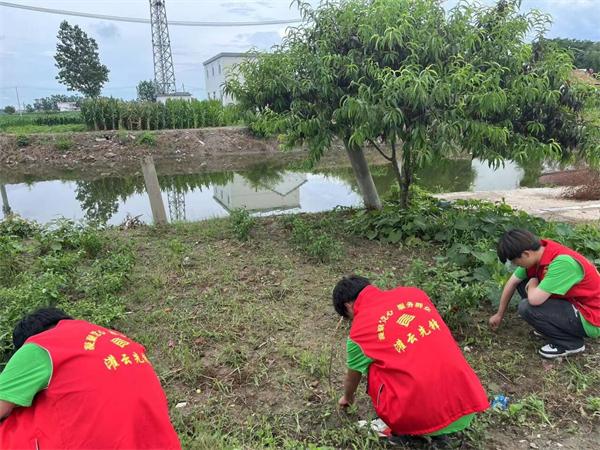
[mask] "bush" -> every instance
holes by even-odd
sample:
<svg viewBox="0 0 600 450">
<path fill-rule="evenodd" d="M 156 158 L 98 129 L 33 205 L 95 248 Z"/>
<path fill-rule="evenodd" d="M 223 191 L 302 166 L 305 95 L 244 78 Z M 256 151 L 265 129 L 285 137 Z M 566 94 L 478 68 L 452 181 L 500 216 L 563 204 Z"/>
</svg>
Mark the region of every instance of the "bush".
<svg viewBox="0 0 600 450">
<path fill-rule="evenodd" d="M 73 142 L 70 137 L 60 137 L 56 142 L 55 144 L 55 148 L 60 151 L 66 151 L 70 150 L 73 146 Z"/>
<path fill-rule="evenodd" d="M 22 147 L 20 148 L 26 147 L 30 144 L 30 140 L 29 136 L 21 134 L 16 136 L 16 143 L 18 147 Z"/>
<path fill-rule="evenodd" d="M 430 264 L 418 260 L 404 278 L 404 282 L 422 287 L 433 298 L 448 322 L 457 326 L 464 322 L 468 315 L 468 311 L 476 307 L 481 300 L 488 299 L 494 304 L 498 301 L 502 287 L 512 269 L 499 262 L 496 253 L 497 242 L 504 232 L 513 228 L 525 228 L 542 237 L 553 239 L 578 251 L 596 264 L 600 264 L 600 229 L 593 225 L 572 225 L 546 221 L 515 210 L 503 203 L 458 200 L 452 203 L 434 198 L 416 188 L 412 192 L 413 199 L 410 207 L 403 210 L 396 201 L 386 202 L 382 210 L 373 212 L 359 211 L 348 222 L 349 230 L 370 239 L 377 239 L 391 243 L 414 243 L 424 241 L 438 245 L 439 256 Z"/>
<path fill-rule="evenodd" d="M 143 133 L 137 137 L 136 141 L 138 145 L 155 146 L 156 144 L 156 137 L 153 133 L 145 132 Z"/>
<path fill-rule="evenodd" d="M 256 224 L 256 219 L 252 217 L 248 211 L 244 209 L 240 208 L 231 211 L 230 216 L 230 223 L 231 229 L 234 234 L 239 240 L 243 241 L 247 241 L 249 237 L 250 232 Z"/>
</svg>

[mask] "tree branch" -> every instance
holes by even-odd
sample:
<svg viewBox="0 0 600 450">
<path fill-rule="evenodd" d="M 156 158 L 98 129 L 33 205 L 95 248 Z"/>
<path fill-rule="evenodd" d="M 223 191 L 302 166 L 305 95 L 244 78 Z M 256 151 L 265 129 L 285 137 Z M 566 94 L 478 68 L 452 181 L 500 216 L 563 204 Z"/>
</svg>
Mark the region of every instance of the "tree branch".
<svg viewBox="0 0 600 450">
<path fill-rule="evenodd" d="M 373 145 L 380 154 L 387 160 L 391 162 L 392 161 L 392 157 L 387 156 L 382 150 L 373 140 L 369 138 L 368 141 L 371 145 Z"/>
</svg>

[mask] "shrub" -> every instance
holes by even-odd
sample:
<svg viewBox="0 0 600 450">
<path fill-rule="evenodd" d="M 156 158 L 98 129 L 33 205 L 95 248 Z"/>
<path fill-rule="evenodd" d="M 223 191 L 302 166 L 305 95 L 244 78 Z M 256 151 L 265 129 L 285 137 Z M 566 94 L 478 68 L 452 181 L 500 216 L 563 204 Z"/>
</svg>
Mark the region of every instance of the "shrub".
<svg viewBox="0 0 600 450">
<path fill-rule="evenodd" d="M 247 241 L 249 237 L 251 229 L 256 225 L 256 219 L 250 215 L 250 213 L 246 209 L 239 208 L 231 211 L 230 216 L 230 223 L 231 229 L 234 234 L 239 240 L 243 241 Z"/>
<path fill-rule="evenodd" d="M 16 143 L 18 147 L 27 147 L 29 144 L 30 146 L 30 140 L 29 136 L 21 134 L 16 136 Z"/>
<path fill-rule="evenodd" d="M 506 204 L 477 201 L 456 201 L 452 203 L 434 198 L 418 189 L 414 189 L 411 206 L 403 210 L 396 201 L 386 202 L 382 210 L 372 212 L 360 211 L 348 220 L 347 224 L 350 231 L 371 239 L 377 239 L 391 243 L 411 243 L 425 241 L 438 245 L 439 256 L 430 264 L 418 260 L 404 278 L 404 282 L 422 287 L 435 301 L 448 323 L 458 326 L 468 317 L 468 311 L 476 307 L 481 300 L 487 299 L 494 303 L 498 301 L 502 287 L 511 269 L 499 262 L 496 253 L 497 241 L 504 232 L 512 228 L 526 228 L 540 236 L 555 240 L 580 252 L 596 264 L 600 264 L 600 229 L 593 225 L 572 225 L 546 221 L 515 210 Z"/>
<path fill-rule="evenodd" d="M 136 141 L 138 145 L 155 146 L 156 144 L 156 137 L 153 133 L 145 132 L 143 133 L 137 137 Z"/>
<path fill-rule="evenodd" d="M 56 142 L 55 144 L 55 148 L 60 151 L 66 151 L 70 150 L 73 146 L 73 142 L 70 137 L 60 137 Z"/>
</svg>

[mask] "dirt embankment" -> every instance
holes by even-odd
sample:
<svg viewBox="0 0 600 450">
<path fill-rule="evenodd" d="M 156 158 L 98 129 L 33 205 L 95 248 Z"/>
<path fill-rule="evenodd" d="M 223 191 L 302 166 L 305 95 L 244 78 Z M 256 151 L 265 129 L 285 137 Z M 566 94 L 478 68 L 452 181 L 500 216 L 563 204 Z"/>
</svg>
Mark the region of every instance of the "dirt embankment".
<svg viewBox="0 0 600 450">
<path fill-rule="evenodd" d="M 215 128 L 176 130 L 163 130 L 151 133 L 155 143 L 140 143 L 141 132 L 120 132 L 114 131 L 29 135 L 26 142 L 19 141 L 17 136 L 0 134 L 0 175 L 4 182 L 19 182 L 25 177 L 32 177 L 37 179 L 68 178 L 76 171 L 78 178 L 90 178 L 110 176 L 125 176 L 139 169 L 140 162 L 146 155 L 152 155 L 159 172 L 164 175 L 245 169 L 254 164 L 268 163 L 284 164 L 303 161 L 307 155 L 304 148 L 283 153 L 275 139 L 261 139 L 254 136 L 244 127 L 220 127 Z M 342 147 L 338 145 L 328 151 L 322 163 L 326 166 L 346 157 Z"/>
</svg>

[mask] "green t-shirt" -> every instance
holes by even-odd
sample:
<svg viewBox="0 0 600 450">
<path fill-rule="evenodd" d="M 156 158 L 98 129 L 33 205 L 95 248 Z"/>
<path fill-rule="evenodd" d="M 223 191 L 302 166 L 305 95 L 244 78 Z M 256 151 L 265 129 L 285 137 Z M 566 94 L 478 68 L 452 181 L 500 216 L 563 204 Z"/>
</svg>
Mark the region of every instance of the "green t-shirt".
<svg viewBox="0 0 600 450">
<path fill-rule="evenodd" d="M 559 255 L 549 263 L 547 272 L 543 279 L 539 284 L 538 288 L 548 293 L 553 294 L 564 295 L 576 284 L 582 281 L 584 277 L 584 271 L 581 265 L 572 257 L 568 255 Z M 600 328 L 590 324 L 580 313 L 579 315 L 587 337 L 600 337 Z M 514 271 L 514 276 L 522 280 L 527 279 L 527 274 L 526 269 L 519 267 Z"/>
<path fill-rule="evenodd" d="M 358 372 L 366 376 L 369 367 L 373 360 L 365 355 L 360 346 L 348 337 L 347 342 L 347 367 Z M 437 436 L 461 431 L 469 426 L 475 416 L 475 413 L 465 415 L 444 428 L 435 432 L 426 435 L 429 436 Z"/>
<path fill-rule="evenodd" d="M 35 344 L 25 344 L 11 357 L 2 373 L 0 373 L 0 399 L 14 404 L 20 406 L 27 407 L 31 405 L 36 394 L 47 387 L 50 381 L 52 374 L 52 362 L 50 356 L 46 350 Z"/>
</svg>

